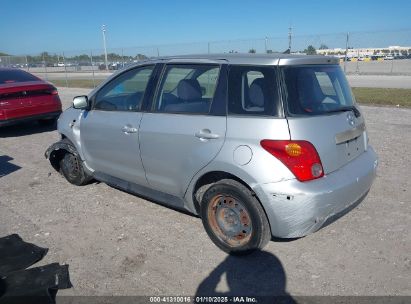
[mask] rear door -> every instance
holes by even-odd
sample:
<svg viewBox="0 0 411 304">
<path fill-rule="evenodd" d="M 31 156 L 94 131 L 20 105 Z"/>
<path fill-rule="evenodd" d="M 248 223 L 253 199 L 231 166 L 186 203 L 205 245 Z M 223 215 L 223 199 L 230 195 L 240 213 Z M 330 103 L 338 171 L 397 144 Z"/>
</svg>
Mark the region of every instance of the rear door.
<svg viewBox="0 0 411 304">
<path fill-rule="evenodd" d="M 128 70 L 112 80 L 99 90 L 93 98 L 93 106 L 92 110 L 84 113 L 80 125 L 82 149 L 88 164 L 98 173 L 103 173 L 127 181 L 143 185 L 147 184 L 140 156 L 140 151 L 138 137 L 139 128 L 142 115 L 140 111 L 141 105 L 155 65 L 149 65 Z"/>
<path fill-rule="evenodd" d="M 311 142 L 317 150 L 321 159 L 325 174 L 335 171 L 357 157 L 367 149 L 367 137 L 363 115 L 356 105 L 347 81 L 340 67 L 335 65 L 320 65 L 308 66 L 292 66 L 283 68 L 287 117 L 292 140 L 306 140 Z"/>
<path fill-rule="evenodd" d="M 183 197 L 186 189 L 193 176 L 216 156 L 224 142 L 226 127 L 225 104 L 226 71 L 220 71 L 221 67 L 217 65 L 204 64 L 198 65 L 182 65 L 170 64 L 165 67 L 156 97 L 150 112 L 143 115 L 140 131 L 141 154 L 148 182 L 152 188 L 179 197 Z M 219 77 L 220 81 L 217 87 Z"/>
</svg>

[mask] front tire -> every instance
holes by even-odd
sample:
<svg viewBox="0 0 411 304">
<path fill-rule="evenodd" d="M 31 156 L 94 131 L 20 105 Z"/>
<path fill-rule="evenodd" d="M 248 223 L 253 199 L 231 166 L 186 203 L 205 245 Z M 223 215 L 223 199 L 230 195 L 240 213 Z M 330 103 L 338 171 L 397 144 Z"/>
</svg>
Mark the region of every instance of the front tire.
<svg viewBox="0 0 411 304">
<path fill-rule="evenodd" d="M 271 233 L 269 223 L 265 213 L 260 203 L 250 190 L 242 184 L 233 180 L 226 179 L 217 182 L 206 191 L 202 199 L 201 206 L 201 216 L 204 227 L 210 238 L 219 248 L 228 253 L 234 255 L 244 255 L 263 248 L 268 243 L 271 238 Z"/>
<path fill-rule="evenodd" d="M 79 186 L 86 184 L 93 178 L 87 174 L 84 169 L 82 161 L 78 155 L 75 155 L 69 152 L 66 152 L 60 162 L 60 171 L 63 176 L 72 184 Z"/>
</svg>

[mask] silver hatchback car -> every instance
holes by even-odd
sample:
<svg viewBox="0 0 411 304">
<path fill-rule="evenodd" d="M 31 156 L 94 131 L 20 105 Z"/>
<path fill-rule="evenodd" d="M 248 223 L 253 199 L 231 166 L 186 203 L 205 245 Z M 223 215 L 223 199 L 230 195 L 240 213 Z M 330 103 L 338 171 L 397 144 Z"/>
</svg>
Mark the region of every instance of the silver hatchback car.
<svg viewBox="0 0 411 304">
<path fill-rule="evenodd" d="M 117 72 L 88 95 L 74 98 L 72 107 L 63 112 L 58 122 L 58 130 L 62 138 L 45 152 L 53 167 L 72 184 L 83 185 L 94 179 L 163 204 L 199 215 L 210 238 L 221 249 L 232 254 L 244 254 L 263 247 L 273 238 L 299 238 L 320 229 L 353 208 L 366 196 L 374 180 L 378 161 L 374 150 L 370 147 L 363 115 L 358 107 L 336 58 L 320 56 L 222 54 L 217 55 L 168 57 L 141 62 Z"/>
</svg>

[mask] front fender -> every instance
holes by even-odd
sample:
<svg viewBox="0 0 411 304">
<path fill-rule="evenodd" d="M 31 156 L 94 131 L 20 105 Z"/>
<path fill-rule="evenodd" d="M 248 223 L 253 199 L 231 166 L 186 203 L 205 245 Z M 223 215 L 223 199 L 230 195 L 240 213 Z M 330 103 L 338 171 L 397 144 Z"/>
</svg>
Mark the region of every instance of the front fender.
<svg viewBox="0 0 411 304">
<path fill-rule="evenodd" d="M 70 153 L 78 157 L 83 163 L 83 167 L 87 174 L 91 175 L 93 174 L 93 170 L 87 166 L 83 159 L 71 141 L 65 138 L 51 145 L 45 152 L 45 158 L 49 160 L 51 165 L 56 171 L 60 172 L 60 162 L 66 153 Z"/>
<path fill-rule="evenodd" d="M 78 152 L 77 151 L 73 146 L 72 144 L 67 141 L 68 140 L 63 139 L 51 145 L 45 152 L 45 158 L 51 160 L 51 157 L 52 159 L 54 153 L 60 150 L 63 150 L 77 156 L 79 156 Z"/>
<path fill-rule="evenodd" d="M 84 116 L 84 111 L 82 110 L 72 108 L 68 108 L 63 112 L 58 121 L 58 131 L 63 137 L 68 139 L 76 149 L 82 160 L 84 160 L 84 155 L 82 154 L 82 150 L 80 136 L 81 136 L 80 131 L 80 125 L 83 114 Z"/>
</svg>

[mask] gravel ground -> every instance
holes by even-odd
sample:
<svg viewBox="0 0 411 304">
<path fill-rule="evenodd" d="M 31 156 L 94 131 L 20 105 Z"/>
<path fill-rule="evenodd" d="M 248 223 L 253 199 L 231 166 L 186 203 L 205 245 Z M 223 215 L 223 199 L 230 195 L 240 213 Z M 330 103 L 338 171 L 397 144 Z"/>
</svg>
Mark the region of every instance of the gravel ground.
<svg viewBox="0 0 411 304">
<path fill-rule="evenodd" d="M 55 130 L 30 124 L 0 129 L 0 166 L 6 174 L 0 178 L 0 236 L 18 232 L 24 240 L 49 248 L 49 253 L 40 264 L 57 262 L 69 264 L 73 289 L 60 291 L 58 295 L 187 295 L 192 296 L 197 293 L 233 292 L 262 294 L 286 292 L 292 295 L 411 295 L 411 169 L 410 165 L 411 133 L 411 110 L 398 108 L 363 107 L 372 144 L 379 155 L 380 165 L 377 178 L 367 198 L 354 210 L 331 225 L 310 236 L 289 242 L 271 242 L 262 253 L 240 258 L 229 257 L 213 245 L 204 231 L 199 218 L 181 213 L 99 183 L 78 187 L 71 185 L 52 169 L 43 156 L 45 149 L 59 138 Z M 89 90 L 60 88 L 60 93 L 66 108 L 74 95 L 86 94 Z"/>
</svg>

